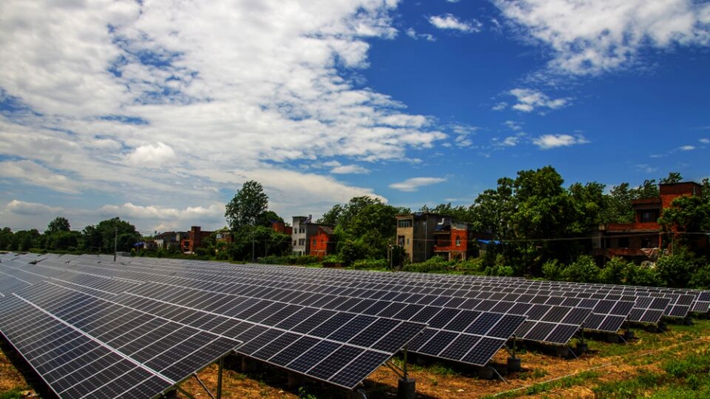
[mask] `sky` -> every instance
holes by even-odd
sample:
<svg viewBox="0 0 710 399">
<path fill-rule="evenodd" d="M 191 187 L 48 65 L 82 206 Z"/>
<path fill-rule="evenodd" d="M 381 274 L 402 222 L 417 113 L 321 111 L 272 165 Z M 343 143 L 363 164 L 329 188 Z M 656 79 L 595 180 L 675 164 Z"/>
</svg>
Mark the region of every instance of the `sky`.
<svg viewBox="0 0 710 399">
<path fill-rule="evenodd" d="M 206 230 L 225 227 L 224 208 L 246 180 L 259 181 L 269 197 L 269 208 L 288 221 L 297 214 L 318 216 L 356 196 L 369 195 L 414 210 L 443 203 L 469 206 L 483 190 L 494 188 L 499 177 L 515 177 L 517 172 L 552 165 L 568 184 L 598 182 L 610 187 L 626 182 L 635 185 L 676 172 L 694 182 L 710 176 L 710 2 L 686 0 L 235 0 L 231 1 L 71 0 L 0 1 L 0 226 L 42 230 L 57 216 L 66 217 L 74 230 L 117 216 L 130 222 L 145 234 L 201 226 Z"/>
</svg>

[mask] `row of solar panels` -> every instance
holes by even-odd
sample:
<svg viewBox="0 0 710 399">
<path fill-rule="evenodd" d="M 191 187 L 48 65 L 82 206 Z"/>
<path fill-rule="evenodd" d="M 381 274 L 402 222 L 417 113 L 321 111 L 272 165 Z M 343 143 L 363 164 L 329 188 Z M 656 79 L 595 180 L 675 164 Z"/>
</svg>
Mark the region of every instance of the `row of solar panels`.
<svg viewBox="0 0 710 399">
<path fill-rule="evenodd" d="M 127 291 L 155 283 L 107 277 L 97 273 L 80 273 L 50 265 L 60 258 L 52 256 L 37 258 L 31 255 L 11 258 L 3 254 L 0 259 L 0 288 L 14 287 L 14 292 L 4 290 L 0 303 L 0 330 L 60 397 L 155 397 L 235 348 L 239 353 L 351 390 L 423 330 L 425 324 L 320 309 L 304 306 L 298 311 L 267 301 L 235 295 L 224 312 L 215 313 L 217 298 L 203 298 L 203 308 L 181 306 L 138 296 Z M 188 293 L 189 287 L 173 287 L 171 291 Z M 27 319 L 27 308 L 33 310 L 38 316 Z M 66 258 L 55 263 L 65 266 Z M 211 311 L 203 309 L 209 304 Z"/>
<path fill-rule="evenodd" d="M 582 327 L 615 332 L 633 311 L 641 311 L 642 315 L 654 310 L 658 318 L 672 299 L 640 295 L 634 302 L 583 297 L 545 295 L 540 289 L 532 296 L 526 280 L 419 275 L 359 272 L 252 265 L 229 266 L 219 263 L 133 258 L 122 259 L 123 266 L 118 267 L 101 257 L 46 256 L 38 258 L 30 256 L 10 259 L 3 257 L 0 266 L 0 294 L 49 279 L 52 283 L 86 292 L 97 298 L 121 296 L 119 302 L 134 306 L 139 310 L 145 307 L 166 320 L 177 318 L 188 325 L 246 341 L 240 352 L 285 368 L 350 388 L 356 385 L 390 356 L 391 352 L 359 351 L 361 342 L 374 346 L 357 333 L 366 331 L 380 339 L 392 330 L 393 322 L 422 322 L 430 324 L 409 346 L 413 352 L 484 366 L 514 332 L 527 339 L 564 345 Z M 289 352 L 300 355 L 309 352 L 299 363 L 283 362 Z M 518 288 L 501 292 L 501 286 L 517 284 Z M 586 293 L 582 289 L 568 293 Z M 40 261 L 28 267 L 29 261 Z"/>
<path fill-rule="evenodd" d="M 427 322 L 434 317 L 433 310 L 427 305 L 468 310 L 500 312 L 528 317 L 528 321 L 515 332 L 522 339 L 565 345 L 583 325 L 586 330 L 616 332 L 626 320 L 657 323 L 673 298 L 634 297 L 629 295 L 612 297 L 608 299 L 574 298 L 575 291 L 567 292 L 567 297 L 466 290 L 457 282 L 457 290 L 402 284 L 398 281 L 387 283 L 394 277 L 380 273 L 346 273 L 326 270 L 272 267 L 260 265 L 235 269 L 226 269 L 219 264 L 215 265 L 182 261 L 166 261 L 156 270 L 196 281 L 239 281 L 257 285 L 274 285 L 274 281 L 279 281 L 278 285 L 301 293 L 309 291 L 320 296 L 317 305 L 337 310 L 365 311 L 373 314 L 405 320 Z M 263 283 L 263 274 L 265 270 L 283 277 Z M 411 289 L 429 290 L 429 295 L 411 294 Z M 134 264 L 152 262 L 151 260 L 131 259 Z M 336 273 L 338 278 L 326 285 L 322 284 Z M 671 314 L 684 317 L 689 309 L 685 307 L 683 312 Z M 131 273 L 144 273 L 143 264 Z M 521 285 L 526 281 L 518 279 L 506 280 Z M 477 280 L 496 283 L 495 279 L 481 278 Z M 481 334 L 481 330 L 471 330 L 471 325 L 466 331 Z M 402 274 L 406 277 L 420 279 L 417 275 Z M 461 295 L 465 298 L 447 296 L 442 294 Z M 340 291 L 338 296 L 329 294 L 334 290 Z M 267 299 L 274 295 L 273 291 L 268 291 Z M 376 293 L 379 300 L 371 300 Z M 156 278 L 155 270 L 149 274 Z M 477 282 L 469 276 L 468 281 Z M 477 290 L 490 289 L 485 286 Z M 471 317 L 463 313 L 462 318 Z M 305 280 L 312 283 L 298 283 Z M 186 284 L 178 281 L 174 284 Z M 84 271 L 91 272 L 91 267 Z M 239 289 L 249 289 L 243 286 Z"/>
</svg>

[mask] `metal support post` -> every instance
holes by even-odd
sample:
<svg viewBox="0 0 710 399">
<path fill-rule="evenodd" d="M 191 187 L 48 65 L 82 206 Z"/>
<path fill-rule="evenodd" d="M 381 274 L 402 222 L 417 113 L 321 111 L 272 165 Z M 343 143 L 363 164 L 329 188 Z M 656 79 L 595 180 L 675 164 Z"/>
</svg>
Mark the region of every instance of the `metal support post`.
<svg viewBox="0 0 710 399">
<path fill-rule="evenodd" d="M 221 399 L 222 391 L 223 372 L 224 364 L 224 357 L 221 357 L 219 360 L 218 380 L 217 385 L 217 399 Z"/>
</svg>

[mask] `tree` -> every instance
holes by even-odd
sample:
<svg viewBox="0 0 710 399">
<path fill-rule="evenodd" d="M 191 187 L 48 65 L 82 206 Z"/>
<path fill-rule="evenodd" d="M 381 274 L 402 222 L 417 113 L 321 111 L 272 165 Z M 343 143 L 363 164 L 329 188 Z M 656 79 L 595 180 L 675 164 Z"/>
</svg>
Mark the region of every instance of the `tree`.
<svg viewBox="0 0 710 399">
<path fill-rule="evenodd" d="M 114 252 L 114 243 L 118 251 L 129 252 L 133 247 L 141 238 L 140 234 L 133 225 L 117 217 L 101 221 L 97 226 L 86 226 L 82 233 L 80 241 L 82 247 L 85 251 L 94 252 L 99 252 L 109 254 Z"/>
<path fill-rule="evenodd" d="M 228 224 L 231 230 L 236 232 L 245 226 L 255 226 L 261 215 L 267 211 L 268 205 L 268 196 L 264 193 L 262 185 L 255 181 L 250 180 L 244 183 L 232 199 L 226 206 L 225 216 Z"/>
<path fill-rule="evenodd" d="M 631 201 L 634 199 L 634 193 L 628 183 L 622 183 L 617 186 L 613 186 L 609 193 L 604 196 L 604 205 L 600 213 L 600 222 L 605 224 L 612 223 L 632 223 L 635 216 Z"/>
<path fill-rule="evenodd" d="M 660 184 L 673 184 L 682 182 L 683 179 L 680 173 L 676 172 L 670 172 L 668 176 L 668 177 L 660 179 Z"/>
<path fill-rule="evenodd" d="M 66 232 L 70 231 L 70 226 L 69 222 L 66 218 L 62 217 L 57 217 L 49 223 L 45 233 L 46 234 L 50 235 L 57 232 Z"/>
</svg>

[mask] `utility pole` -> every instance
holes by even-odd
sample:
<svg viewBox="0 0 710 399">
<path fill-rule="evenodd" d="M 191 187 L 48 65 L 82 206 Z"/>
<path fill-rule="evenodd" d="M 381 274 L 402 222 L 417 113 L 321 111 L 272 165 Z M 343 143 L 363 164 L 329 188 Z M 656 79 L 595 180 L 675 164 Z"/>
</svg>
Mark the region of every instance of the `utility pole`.
<svg viewBox="0 0 710 399">
<path fill-rule="evenodd" d="M 115 229 L 114 246 L 114 262 L 116 262 L 117 256 L 117 225 L 115 225 Z"/>
</svg>

